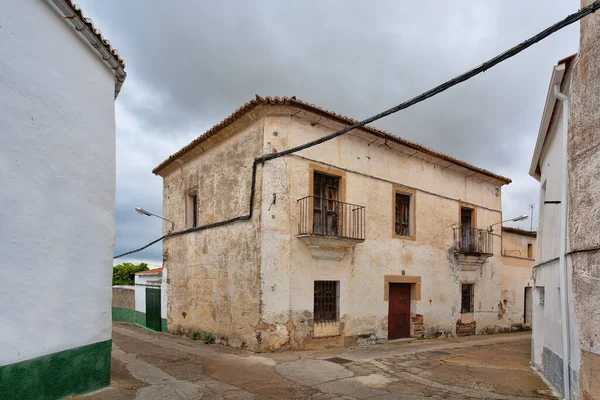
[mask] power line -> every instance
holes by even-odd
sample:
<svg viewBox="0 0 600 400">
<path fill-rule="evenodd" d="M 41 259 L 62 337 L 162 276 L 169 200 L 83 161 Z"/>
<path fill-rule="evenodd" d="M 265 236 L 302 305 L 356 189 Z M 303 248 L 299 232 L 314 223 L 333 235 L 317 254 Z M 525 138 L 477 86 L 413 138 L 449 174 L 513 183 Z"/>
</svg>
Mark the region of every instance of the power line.
<svg viewBox="0 0 600 400">
<path fill-rule="evenodd" d="M 596 0 L 591 4 L 570 15 L 535 35 L 476 67 L 429 90 L 407 101 L 357 123 L 320 138 L 280 152 L 266 154 L 255 159 L 253 163 L 251 189 L 248 214 L 206 225 L 169 233 L 145 246 L 114 257 L 114 259 L 140 251 L 165 238 L 226 225 L 234 222 L 252 219 L 257 165 L 278 158 L 318 145 L 392 114 L 405 109 L 430 98 L 479 74 L 488 70 L 523 51 L 554 33 L 578 21 L 584 17 L 600 9 L 600 0 Z"/>
</svg>

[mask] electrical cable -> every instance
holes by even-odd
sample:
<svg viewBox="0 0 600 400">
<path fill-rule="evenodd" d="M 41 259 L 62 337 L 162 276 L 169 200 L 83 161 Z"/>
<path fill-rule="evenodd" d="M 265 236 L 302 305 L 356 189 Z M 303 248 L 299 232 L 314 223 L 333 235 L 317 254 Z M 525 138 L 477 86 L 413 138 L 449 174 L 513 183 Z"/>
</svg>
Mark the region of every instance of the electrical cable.
<svg viewBox="0 0 600 400">
<path fill-rule="evenodd" d="M 592 13 L 600 9 L 600 0 L 596 0 L 592 3 L 517 45 L 490 59 L 479 66 L 449 80 L 409 100 L 357 123 L 320 138 L 280 152 L 269 153 L 255 159 L 253 163 L 249 210 L 248 214 L 209 224 L 169 233 L 145 246 L 114 257 L 114 259 L 140 251 L 161 240 L 170 237 L 221 226 L 240 221 L 252 219 L 257 165 L 272 160 L 318 145 L 340 136 L 350 131 L 415 105 L 494 67 L 504 61 L 516 55 L 556 32 Z"/>
</svg>

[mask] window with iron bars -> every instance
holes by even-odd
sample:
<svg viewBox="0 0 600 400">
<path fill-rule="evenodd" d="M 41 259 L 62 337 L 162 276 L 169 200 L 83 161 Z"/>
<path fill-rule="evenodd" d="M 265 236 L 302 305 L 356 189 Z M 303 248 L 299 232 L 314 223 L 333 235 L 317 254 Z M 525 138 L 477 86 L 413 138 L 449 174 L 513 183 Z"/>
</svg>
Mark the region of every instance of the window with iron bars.
<svg viewBox="0 0 600 400">
<path fill-rule="evenodd" d="M 470 313 L 474 312 L 474 285 L 472 284 L 463 283 L 461 286 L 461 313 Z"/>
<path fill-rule="evenodd" d="M 333 322 L 339 321 L 339 281 L 314 281 L 314 323 Z"/>
</svg>

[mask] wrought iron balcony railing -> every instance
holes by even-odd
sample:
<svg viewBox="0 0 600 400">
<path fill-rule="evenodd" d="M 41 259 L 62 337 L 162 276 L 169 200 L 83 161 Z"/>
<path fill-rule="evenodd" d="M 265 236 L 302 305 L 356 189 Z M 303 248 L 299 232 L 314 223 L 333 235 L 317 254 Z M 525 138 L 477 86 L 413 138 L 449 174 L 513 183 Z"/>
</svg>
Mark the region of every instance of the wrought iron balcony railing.
<svg viewBox="0 0 600 400">
<path fill-rule="evenodd" d="M 453 228 L 454 234 L 454 242 L 456 251 L 467 254 L 493 254 L 493 234 L 484 229 L 480 229 L 465 227 L 458 227 Z"/>
<path fill-rule="evenodd" d="M 365 206 L 347 203 L 335 200 L 312 196 L 308 196 L 297 200 L 299 211 L 299 218 L 298 235 L 309 235 L 341 238 L 346 239 L 365 240 Z"/>
</svg>

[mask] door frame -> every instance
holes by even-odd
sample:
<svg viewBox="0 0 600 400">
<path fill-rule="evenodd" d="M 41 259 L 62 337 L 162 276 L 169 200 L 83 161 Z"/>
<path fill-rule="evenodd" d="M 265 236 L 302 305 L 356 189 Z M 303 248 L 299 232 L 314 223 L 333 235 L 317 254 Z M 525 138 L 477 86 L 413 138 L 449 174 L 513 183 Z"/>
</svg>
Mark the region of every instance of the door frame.
<svg viewBox="0 0 600 400">
<path fill-rule="evenodd" d="M 409 283 L 403 282 L 388 282 L 388 340 L 407 339 L 413 337 L 414 333 L 414 329 L 412 317 L 414 316 L 412 310 L 412 299 L 413 285 Z M 408 336 L 390 339 L 390 325 L 391 291 L 392 293 L 391 286 L 394 285 L 405 285 L 403 286 L 408 289 L 409 294 L 408 299 Z"/>
<path fill-rule="evenodd" d="M 161 316 L 162 312 L 162 300 L 161 302 L 162 292 L 161 287 L 145 287 L 145 311 L 146 317 L 145 326 L 150 329 L 160 332 L 162 329 L 161 323 L 162 324 Z M 148 306 L 149 302 L 149 291 L 157 291 L 158 296 L 158 300 L 157 305 L 158 303 L 157 311 L 158 315 L 156 319 L 156 326 L 150 326 L 149 321 L 150 311 Z"/>
<path fill-rule="evenodd" d="M 413 318 L 417 316 L 415 306 L 416 306 L 415 302 L 421 300 L 421 276 L 397 275 L 384 275 L 383 299 L 385 302 L 389 302 L 389 293 L 390 283 L 406 283 L 410 284 L 411 303 L 410 316 L 410 332 L 412 338 L 414 335 L 414 323 Z M 389 303 L 388 306 L 388 313 L 386 317 L 389 317 Z"/>
</svg>

